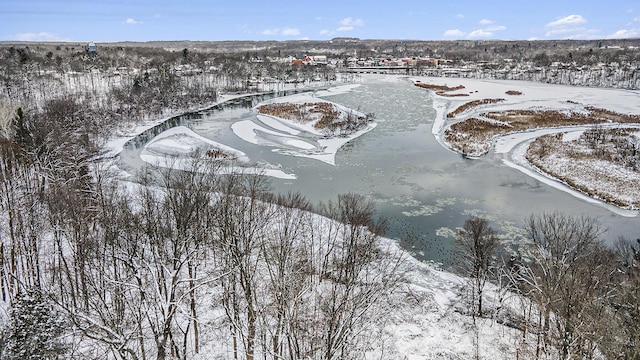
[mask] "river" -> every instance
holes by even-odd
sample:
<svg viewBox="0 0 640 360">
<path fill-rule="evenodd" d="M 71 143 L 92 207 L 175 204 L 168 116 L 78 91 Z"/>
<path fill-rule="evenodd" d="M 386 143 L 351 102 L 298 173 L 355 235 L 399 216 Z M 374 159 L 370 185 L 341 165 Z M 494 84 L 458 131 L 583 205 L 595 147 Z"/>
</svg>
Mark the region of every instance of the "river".
<svg viewBox="0 0 640 360">
<path fill-rule="evenodd" d="M 298 191 L 315 203 L 335 199 L 338 194 L 352 192 L 366 195 L 375 201 L 379 215 L 389 221 L 387 236 L 399 240 L 403 246 L 422 259 L 447 263 L 451 255 L 450 250 L 454 232 L 472 215 L 488 218 L 506 243 L 514 245 L 523 240 L 524 234 L 521 228 L 526 218 L 533 214 L 554 211 L 597 218 L 605 229 L 604 240 L 611 243 L 621 236 L 634 239 L 640 236 L 640 220 L 636 217 L 624 217 L 598 204 L 589 202 L 531 177 L 503 163 L 503 154 L 490 154 L 479 159 L 467 159 L 443 147 L 432 133 L 432 126 L 436 117 L 431 92 L 416 87 L 405 77 L 389 75 L 363 76 L 359 87 L 323 98 L 366 113 L 375 113 L 377 125 L 375 129 L 351 141 L 338 151 L 334 165 L 303 157 L 295 157 L 272 152 L 270 148 L 249 143 L 237 137 L 230 128 L 234 122 L 246 120 L 256 121 L 256 113 L 249 108 L 260 100 L 238 101 L 207 111 L 187 115 L 167 123 L 153 133 L 144 134 L 128 143 L 120 156 L 120 162 L 125 169 L 131 171 L 143 164 L 139 157 L 142 146 L 161 130 L 178 125 L 185 126 L 202 136 L 242 151 L 254 162 L 264 162 L 296 175 L 296 179 L 272 179 L 272 188 L 277 192 Z"/>
</svg>

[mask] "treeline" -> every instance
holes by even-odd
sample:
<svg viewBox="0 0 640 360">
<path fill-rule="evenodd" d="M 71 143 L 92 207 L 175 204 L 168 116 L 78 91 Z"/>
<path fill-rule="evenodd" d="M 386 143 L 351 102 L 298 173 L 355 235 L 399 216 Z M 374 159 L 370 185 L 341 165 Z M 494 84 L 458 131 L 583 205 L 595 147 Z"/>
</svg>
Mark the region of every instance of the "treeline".
<svg viewBox="0 0 640 360">
<path fill-rule="evenodd" d="M 45 102 L 69 95 L 89 101 L 94 108 L 109 111 L 121 112 L 123 116 L 144 116 L 140 113 L 146 111 L 147 115 L 158 114 L 173 110 L 204 106 L 216 101 L 217 94 L 221 92 L 241 92 L 274 91 L 282 88 L 284 82 L 298 83 L 314 81 L 333 81 L 336 77 L 334 69 L 324 66 L 293 66 L 288 63 L 273 62 L 266 60 L 255 61 L 247 55 L 238 53 L 214 53 L 185 48 L 179 51 L 157 47 L 99 46 L 97 53 L 88 52 L 83 46 L 57 46 L 42 44 L 29 46 L 10 46 L 0 47 L 0 81 L 2 88 L 1 97 L 11 103 L 34 108 L 41 107 Z M 260 89 L 256 87 L 256 82 L 266 80 Z"/>
<path fill-rule="evenodd" d="M 99 167 L 100 143 L 120 123 L 213 101 L 216 89 L 248 90 L 247 77 L 272 72 L 281 79 L 296 79 L 311 67 L 295 68 L 274 64 L 250 65 L 219 54 L 214 61 L 219 73 L 182 76 L 172 71 L 174 64 L 208 61 L 193 52 L 113 49 L 92 58 L 83 50 L 63 49 L 42 53 L 31 49 L 2 51 L 3 102 L 0 111 L 0 297 L 9 306 L 0 334 L 0 358 L 142 359 L 191 358 L 207 353 L 223 358 L 318 359 L 360 358 L 380 340 L 375 327 L 394 307 L 384 306 L 400 282 L 402 257 L 385 249 L 380 240 L 384 224 L 376 221 L 373 204 L 361 196 L 349 194 L 316 208 L 300 194 L 272 195 L 263 177 L 246 175 L 218 176 L 217 162 L 200 162 L 190 171 L 151 171 L 140 175 L 139 183 L 122 183 Z M 601 230 L 594 220 L 555 214 L 533 216 L 526 226 L 531 242 L 515 249 L 503 248 L 486 222 L 472 218 L 459 233 L 461 270 L 469 276 L 469 315 L 491 318 L 522 330 L 522 358 L 610 358 L 637 359 L 640 336 L 640 278 L 638 265 L 640 244 L 622 239 L 613 250 L 600 243 Z M 115 79 L 87 70 L 90 63 L 101 71 L 108 69 L 147 63 L 146 74 L 123 71 Z M 497 283 L 500 296 L 489 300 L 486 288 Z"/>
<path fill-rule="evenodd" d="M 69 50 L 62 49 L 50 51 L 27 48 L 17 49 L 10 47 L 0 49 L 0 60 L 4 64 L 0 69 L 0 81 L 2 85 L 1 101 L 7 105 L 32 109 L 41 109 L 49 102 L 72 97 L 74 101 L 80 103 L 96 116 L 122 123 L 160 116 L 180 110 L 209 105 L 216 101 L 219 88 L 215 75 L 202 72 L 183 77 L 173 69 L 181 63 L 181 57 L 161 49 L 128 53 L 123 50 L 107 49 L 99 55 L 91 55 L 83 49 Z"/>
<path fill-rule="evenodd" d="M 382 306 L 401 280 L 400 266 L 404 258 L 382 245 L 380 237 L 385 225 L 375 219 L 373 203 L 360 195 L 348 194 L 315 208 L 300 194 L 272 195 L 264 177 L 252 175 L 220 175 L 216 161 L 198 161 L 190 171 L 150 171 L 139 176 L 139 183 L 123 183 L 99 168 L 88 130 L 54 122 L 46 130 L 33 125 L 41 119 L 19 112 L 0 142 L 0 207 L 3 215 L 0 219 L 0 296 L 11 308 L 0 332 L 0 359 L 44 358 L 97 359 L 187 359 L 205 350 L 205 355 L 239 359 L 270 358 L 344 359 L 360 357 L 378 341 L 370 326 L 383 319 Z"/>
<path fill-rule="evenodd" d="M 376 220 L 373 202 L 352 193 L 315 208 L 300 194 L 272 195 L 264 177 L 240 174 L 220 176 L 216 161 L 196 161 L 191 171 L 167 170 L 141 173 L 138 183 L 123 183 L 95 165 L 99 147 L 92 143 L 95 136 L 78 111 L 64 112 L 72 107 L 50 105 L 42 114 L 18 111 L 0 137 L 0 207 L 3 214 L 0 224 L 0 297 L 11 306 L 0 333 L 0 358 L 56 358 L 183 359 L 206 355 L 240 359 L 341 359 L 360 358 L 384 341 L 376 325 L 394 312 L 391 297 L 402 282 L 403 257 L 381 243 L 384 223 Z M 523 358 L 637 358 L 640 336 L 640 243 L 622 239 L 612 249 L 601 242 L 602 230 L 595 220 L 554 213 L 532 216 L 525 224 L 529 242 L 506 248 L 485 219 L 471 218 L 457 234 L 457 268 L 469 278 L 462 294 L 468 305 L 465 312 L 475 318 L 489 318 L 522 331 L 517 353 Z M 66 120 L 52 122 L 44 116 Z"/>
<path fill-rule="evenodd" d="M 522 337 L 516 346 L 520 358 L 545 359 L 638 359 L 640 352 L 640 240 L 619 239 L 614 246 L 606 246 L 602 241 L 603 230 L 595 219 L 568 215 L 555 212 L 532 216 L 524 222 L 528 241 L 513 247 L 504 247 L 487 220 L 475 217 L 468 219 L 456 235 L 456 268 L 470 279 L 462 292 L 468 314 L 475 317 L 492 318 L 499 322 L 522 331 Z"/>
</svg>

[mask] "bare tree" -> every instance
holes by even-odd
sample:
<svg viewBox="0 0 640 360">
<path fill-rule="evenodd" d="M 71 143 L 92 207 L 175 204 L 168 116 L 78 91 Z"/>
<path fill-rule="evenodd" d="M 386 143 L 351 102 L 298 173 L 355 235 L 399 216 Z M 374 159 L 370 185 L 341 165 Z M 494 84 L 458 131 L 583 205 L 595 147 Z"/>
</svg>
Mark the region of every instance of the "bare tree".
<svg viewBox="0 0 640 360">
<path fill-rule="evenodd" d="M 235 359 L 244 354 L 245 359 L 253 359 L 256 351 L 258 311 L 256 273 L 260 259 L 260 249 L 265 240 L 265 231 L 274 207 L 263 200 L 267 184 L 264 177 L 238 174 L 228 176 L 221 186 L 221 194 L 216 204 L 215 220 L 216 230 L 216 246 L 219 250 L 222 272 L 227 275 L 222 278 L 223 294 L 223 305 L 230 325 Z"/>
<path fill-rule="evenodd" d="M 608 268 L 599 256 L 603 250 L 599 243 L 602 230 L 595 219 L 583 217 L 575 217 L 558 213 L 548 213 L 538 216 L 533 216 L 527 221 L 526 228 L 533 243 L 530 262 L 522 275 L 523 285 L 523 293 L 534 301 L 540 311 L 537 357 L 544 353 L 550 353 L 553 347 L 558 350 L 557 356 L 563 359 L 592 356 L 596 345 L 593 338 L 589 336 L 591 330 L 588 319 L 598 313 L 592 305 L 602 302 L 602 296 L 607 293 L 603 287 L 607 282 Z"/>
<path fill-rule="evenodd" d="M 320 333 L 318 350 L 309 352 L 320 359 L 353 358 L 358 351 L 356 344 L 364 340 L 367 326 L 375 321 L 369 315 L 369 310 L 383 301 L 385 294 L 397 286 L 399 278 L 399 266 L 403 259 L 392 253 L 385 252 L 380 243 L 380 236 L 385 228 L 385 222 L 374 219 L 374 204 L 363 196 L 354 194 L 339 195 L 337 202 L 329 202 L 323 209 L 322 213 L 338 222 L 329 224 L 321 230 L 325 235 L 322 241 L 327 244 L 326 251 L 321 255 L 325 260 L 321 269 L 318 286 L 321 292 L 317 294 L 321 317 L 315 327 Z"/>
<path fill-rule="evenodd" d="M 272 229 L 269 233 L 268 240 L 262 244 L 262 249 L 265 266 L 268 273 L 267 291 L 263 301 L 265 310 L 262 314 L 263 321 L 262 325 L 267 335 L 263 345 L 265 354 L 270 354 L 274 359 L 287 358 L 299 358 L 303 356 L 300 342 L 304 340 L 300 335 L 300 313 L 304 310 L 305 294 L 309 292 L 310 283 L 309 278 L 312 273 L 308 243 L 313 226 L 310 211 L 312 205 L 299 193 L 278 196 L 275 200 L 278 207 L 274 216 Z"/>
<path fill-rule="evenodd" d="M 627 359 L 638 359 L 640 343 L 640 239 L 633 241 L 621 237 L 615 244 L 614 252 L 617 256 L 616 267 L 616 281 L 612 282 L 614 296 L 610 300 L 611 311 L 608 317 L 611 326 L 601 326 L 599 333 L 602 338 L 602 349 L 604 353 L 612 357 L 617 357 Z"/>
<path fill-rule="evenodd" d="M 489 222 L 485 219 L 473 217 L 466 221 L 463 227 L 458 232 L 455 238 L 457 250 L 456 251 L 458 261 L 464 275 L 468 276 L 471 287 L 471 293 L 472 315 L 483 316 L 483 295 L 485 286 L 492 274 L 493 261 L 499 241 L 493 229 L 489 226 Z"/>
</svg>

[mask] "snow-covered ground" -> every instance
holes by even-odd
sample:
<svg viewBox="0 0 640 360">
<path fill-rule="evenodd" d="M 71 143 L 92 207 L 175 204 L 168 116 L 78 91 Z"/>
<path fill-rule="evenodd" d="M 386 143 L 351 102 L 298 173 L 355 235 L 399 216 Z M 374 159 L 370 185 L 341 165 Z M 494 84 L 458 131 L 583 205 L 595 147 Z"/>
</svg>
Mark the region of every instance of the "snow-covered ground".
<svg viewBox="0 0 640 360">
<path fill-rule="evenodd" d="M 361 130 L 346 136 L 326 136 L 320 130 L 315 128 L 313 122 L 303 123 L 268 115 L 257 115 L 257 121 L 246 120 L 234 123 L 231 128 L 237 136 L 248 142 L 259 145 L 274 147 L 272 151 L 288 155 L 311 158 L 333 165 L 335 164 L 335 155 L 341 147 L 350 141 L 370 131 L 376 127 L 376 123 L 371 123 Z M 318 98 L 312 93 L 304 93 L 272 99 L 257 105 L 256 108 L 264 104 L 283 103 L 302 104 L 306 103 L 329 102 Z M 355 85 L 346 85 L 320 92 L 319 95 L 328 95 L 351 90 Z M 338 104 L 332 103 L 339 111 L 346 113 L 354 111 Z"/>
<path fill-rule="evenodd" d="M 621 216 L 630 217 L 638 216 L 640 212 L 635 210 L 627 210 L 591 197 L 570 187 L 545 173 L 536 170 L 526 159 L 526 152 L 530 143 L 537 138 L 544 135 L 560 133 L 564 133 L 563 138 L 564 141 L 569 141 L 578 137 L 586 130 L 592 127 L 587 126 L 574 126 L 572 127 L 563 127 L 543 129 L 521 133 L 505 135 L 500 137 L 495 140 L 494 151 L 497 154 L 504 154 L 503 163 L 508 166 L 518 170 L 550 186 L 568 193 L 585 201 L 598 204 Z M 599 126 L 602 128 L 614 128 L 619 126 L 615 124 L 605 124 Z M 640 128 L 640 125 L 625 125 L 625 127 L 636 127 Z"/>
<path fill-rule="evenodd" d="M 522 343 L 523 335 L 520 330 L 499 323 L 496 319 L 484 318 L 475 318 L 464 314 L 466 307 L 460 295 L 469 280 L 446 271 L 441 270 L 432 264 L 424 263 L 405 255 L 405 261 L 401 270 L 404 274 L 404 281 L 391 296 L 390 302 L 383 305 L 392 307 L 378 308 L 379 304 L 367 309 L 371 314 L 380 314 L 380 318 L 371 322 L 367 330 L 371 340 L 366 349 L 357 349 L 364 359 L 411 360 L 492 359 L 531 359 L 535 342 L 528 336 L 528 345 Z M 202 338 L 211 340 L 203 344 L 200 353 L 193 359 L 227 359 L 232 353 L 232 346 L 230 337 L 203 332 Z M 510 306 L 513 312 L 521 311 L 519 299 L 507 296 L 502 305 Z M 496 307 L 500 305 L 489 300 L 497 298 L 497 289 L 489 285 L 487 291 L 487 307 Z M 201 313 L 204 318 L 219 318 L 224 317 L 223 309 L 210 308 L 208 315 Z M 392 252 L 400 251 L 394 240 L 383 239 L 382 247 Z M 215 300 L 201 299 L 202 303 L 215 303 Z"/>
<path fill-rule="evenodd" d="M 232 124 L 232 130 L 241 139 L 254 144 L 272 147 L 272 151 L 287 155 L 311 158 L 334 165 L 336 154 L 343 145 L 377 127 L 375 123 L 370 123 L 364 128 L 347 136 L 335 136 L 327 137 L 310 123 L 305 124 L 268 115 L 257 115 L 255 120 L 238 121 Z M 284 172 L 277 166 L 266 164 L 252 165 L 250 158 L 241 151 L 215 141 L 207 139 L 184 127 L 176 127 L 168 130 L 158 135 L 147 144 L 141 155 L 142 160 L 154 166 L 167 167 L 191 168 L 191 156 L 196 153 L 212 149 L 220 150 L 233 155 L 236 164 L 244 167 L 243 172 L 257 173 L 281 179 L 295 179 L 297 175 Z M 114 158 L 122 151 L 125 144 L 136 136 L 178 114 L 176 114 L 129 128 L 108 141 L 104 146 L 105 158 Z M 310 103 L 324 101 L 315 96 L 333 95 L 349 91 L 358 86 L 357 84 L 335 86 L 325 90 L 319 90 L 314 93 L 305 93 L 276 98 L 258 105 L 269 103 Z M 345 114 L 354 111 L 338 104 L 332 104 Z M 221 96 L 222 102 L 246 95 Z M 233 167 L 228 167 L 225 171 L 233 171 Z"/>
<path fill-rule="evenodd" d="M 211 150 L 218 150 L 230 156 L 231 157 L 229 166 L 219 169 L 223 172 L 234 172 L 237 165 L 242 164 L 248 164 L 249 160 L 246 154 L 233 148 L 206 138 L 199 135 L 184 126 L 178 126 L 165 131 L 153 138 L 144 148 L 140 156 L 142 160 L 151 165 L 158 167 L 185 169 L 194 169 L 193 160 L 196 155 L 208 157 L 205 152 Z M 294 175 L 286 173 L 279 169 L 264 167 L 244 167 L 243 173 L 253 173 L 285 179 L 295 179 Z"/>
<path fill-rule="evenodd" d="M 160 118 L 147 121 L 141 124 L 137 124 L 121 130 L 118 132 L 104 144 L 103 149 L 105 152 L 104 157 L 109 158 L 117 156 L 123 149 L 125 144 L 132 139 L 157 125 L 162 123 L 176 116 L 178 116 L 186 112 L 186 108 L 185 110 Z M 191 109 L 195 112 L 205 110 L 218 104 L 241 97 L 247 96 L 243 94 L 238 95 L 222 95 L 219 97 L 219 101 L 201 109 Z"/>
<path fill-rule="evenodd" d="M 466 279 L 439 269 L 434 265 L 421 262 L 407 254 L 404 266 L 405 283 L 395 295 L 398 300 L 389 317 L 378 323 L 376 331 L 385 340 L 367 351 L 368 358 L 401 359 L 467 359 L 479 354 L 482 359 L 510 359 L 516 356 L 521 335 L 519 331 L 500 324 L 491 319 L 474 319 L 458 311 L 462 308 L 460 294 L 466 283 Z M 321 135 L 311 126 L 269 116 L 257 115 L 258 122 L 244 122 L 234 124 L 233 132 L 247 141 L 256 143 L 260 141 L 259 132 L 277 135 L 283 143 L 301 149 L 295 156 L 305 156 L 332 164 L 336 152 L 347 142 L 374 128 L 375 124 L 349 137 L 317 140 L 323 147 L 323 154 L 303 153 L 310 148 L 308 139 L 299 135 L 305 134 Z M 146 145 L 141 156 L 144 161 L 159 166 L 166 166 L 191 168 L 191 163 L 178 156 L 192 154 L 204 148 L 219 149 L 243 162 L 250 161 L 243 152 L 202 137 L 185 127 L 175 127 L 158 135 Z M 168 118 L 164 118 L 138 126 L 110 141 L 106 147 L 109 157 L 114 157 L 121 151 L 125 143 L 140 133 Z M 199 358 L 223 357 L 229 354 L 228 349 L 218 340 L 203 345 Z M 276 99 L 277 102 L 303 102 L 320 101 L 308 94 Z M 354 84 L 322 90 L 322 95 L 352 90 Z M 262 169 L 268 176 L 285 177 L 290 175 L 276 169 Z M 383 239 L 392 249 L 402 251 L 394 240 Z M 203 333 L 203 339 L 211 336 Z"/>
<path fill-rule="evenodd" d="M 468 94 L 468 96 L 456 97 L 439 96 L 433 93 L 434 108 L 438 112 L 432 128 L 432 133 L 442 145 L 446 146 L 443 136 L 445 130 L 452 123 L 473 117 L 489 111 L 530 110 L 584 111 L 584 106 L 594 106 L 625 114 L 640 114 L 640 90 L 628 90 L 554 85 L 523 81 L 507 80 L 490 80 L 447 78 L 417 77 L 411 80 L 431 84 L 453 86 L 463 85 L 464 89 L 448 92 L 446 94 Z M 558 189 L 562 190 L 586 201 L 597 203 L 620 215 L 632 217 L 637 216 L 640 212 L 622 209 L 590 197 L 549 176 L 534 169 L 525 158 L 526 150 L 531 141 L 540 136 L 555 133 L 569 133 L 577 136 L 590 127 L 586 126 L 547 128 L 500 136 L 493 140 L 493 152 L 502 156 L 503 163 Z M 490 98 L 504 98 L 504 102 L 479 106 L 468 109 L 452 119 L 447 119 L 447 114 L 466 102 Z M 510 90 L 520 91 L 522 95 L 509 95 L 505 93 Z M 616 127 L 616 124 L 602 125 L 602 127 Z"/>
<path fill-rule="evenodd" d="M 474 319 L 470 316 L 462 313 L 466 308 L 460 295 L 469 280 L 409 257 L 405 263 L 407 284 L 398 294 L 404 298 L 388 321 L 384 330 L 390 336 L 389 347 L 384 355 L 371 358 L 398 359 L 470 359 L 474 358 L 487 359 L 515 359 L 520 355 L 523 359 L 526 351 L 521 344 L 522 334 L 519 330 L 500 324 L 494 319 L 478 318 Z M 496 302 L 497 288 L 489 286 L 486 292 L 491 307 L 500 306 Z M 517 312 L 517 298 L 508 295 L 504 302 L 511 304 L 513 311 Z"/>
<path fill-rule="evenodd" d="M 462 85 L 466 88 L 446 93 L 449 94 L 468 94 L 468 96 L 454 97 L 440 96 L 433 94 L 434 108 L 444 107 L 445 109 L 442 114 L 438 113 L 438 118 L 434 125 L 434 133 L 441 134 L 448 123 L 446 114 L 455 109 L 462 104 L 474 100 L 480 100 L 490 98 L 504 98 L 504 102 L 482 106 L 470 109 L 455 118 L 462 119 L 475 116 L 490 109 L 492 111 L 500 111 L 518 109 L 534 109 L 543 110 L 547 109 L 568 110 L 582 109 L 583 105 L 590 105 L 628 114 L 640 114 L 640 90 L 629 90 L 556 85 L 524 81 L 508 80 L 490 80 L 451 78 L 421 77 L 414 77 L 410 80 L 431 84 L 453 86 Z M 509 90 L 521 91 L 522 95 L 506 95 Z"/>
</svg>

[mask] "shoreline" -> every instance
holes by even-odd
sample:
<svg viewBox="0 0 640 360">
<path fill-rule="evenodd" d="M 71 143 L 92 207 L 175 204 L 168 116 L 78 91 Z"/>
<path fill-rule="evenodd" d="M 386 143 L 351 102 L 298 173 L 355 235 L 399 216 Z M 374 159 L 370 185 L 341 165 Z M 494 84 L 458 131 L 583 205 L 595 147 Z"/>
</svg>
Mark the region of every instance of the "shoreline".
<svg viewBox="0 0 640 360">
<path fill-rule="evenodd" d="M 450 97 L 441 95 L 430 89 L 437 115 L 432 126 L 432 133 L 440 144 L 450 151 L 463 154 L 451 146 L 444 138 L 444 133 L 453 124 L 487 112 L 499 112 L 521 110 L 556 110 L 560 112 L 578 111 L 588 106 L 599 107 L 624 114 L 640 114 L 640 90 L 633 90 L 574 87 L 562 85 L 544 84 L 511 80 L 491 80 L 425 77 L 410 77 L 410 81 L 432 84 L 439 86 L 460 87 L 451 92 L 455 94 L 465 93 L 469 96 Z M 502 163 L 552 187 L 566 192 L 582 200 L 600 205 L 621 216 L 632 217 L 640 215 L 640 210 L 624 208 L 590 195 L 570 186 L 565 180 L 554 177 L 531 164 L 524 156 L 529 143 L 542 135 L 582 131 L 591 128 L 595 125 L 556 126 L 536 128 L 523 131 L 496 135 L 490 141 L 490 145 L 486 153 L 478 157 L 500 155 Z M 473 107 L 451 117 L 446 116 L 467 102 L 500 97 L 506 101 Z M 604 128 L 632 127 L 640 128 L 638 123 L 599 124 Z M 517 91 L 521 94 L 509 95 L 507 91 Z"/>
<path fill-rule="evenodd" d="M 350 141 L 374 129 L 377 124 L 373 121 L 363 128 L 346 136 L 333 136 L 327 138 L 306 124 L 296 124 L 289 120 L 258 114 L 255 121 L 248 120 L 232 123 L 231 128 L 235 135 L 248 142 L 260 145 L 265 145 L 254 138 L 261 134 L 265 134 L 282 141 L 283 148 L 275 148 L 271 150 L 285 155 L 304 157 L 335 165 L 335 157 L 340 148 Z M 242 161 L 238 164 L 230 164 L 222 171 L 234 171 L 240 169 L 245 172 L 258 174 L 283 179 L 296 179 L 297 175 L 284 172 L 279 165 L 263 164 L 251 164 L 249 157 L 241 151 L 213 140 L 204 138 L 185 128 L 175 127 L 160 133 L 152 138 L 142 149 L 141 160 L 148 164 L 163 167 L 171 166 L 188 167 L 190 163 L 178 157 L 198 150 L 196 143 L 230 153 Z M 133 124 L 128 129 L 121 131 L 119 135 L 108 140 L 103 146 L 104 154 L 100 157 L 100 161 L 110 167 L 114 168 L 125 177 L 133 175 L 117 167 L 114 161 L 123 150 L 126 143 L 152 128 L 183 114 L 204 111 L 229 101 L 244 97 L 265 94 L 259 93 L 222 95 L 219 101 L 194 109 L 186 109 L 170 115 L 147 121 L 141 124 Z M 259 104 L 298 101 L 310 101 L 331 103 L 344 112 L 359 113 L 354 110 L 317 97 L 351 91 L 361 84 L 346 84 L 339 83 L 329 86 L 297 88 L 302 93 L 280 96 L 266 101 Z M 310 145 L 309 140 L 295 135 L 302 131 L 317 137 L 315 146 Z"/>
</svg>

